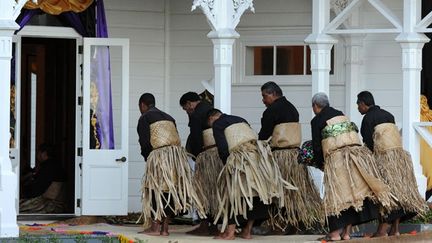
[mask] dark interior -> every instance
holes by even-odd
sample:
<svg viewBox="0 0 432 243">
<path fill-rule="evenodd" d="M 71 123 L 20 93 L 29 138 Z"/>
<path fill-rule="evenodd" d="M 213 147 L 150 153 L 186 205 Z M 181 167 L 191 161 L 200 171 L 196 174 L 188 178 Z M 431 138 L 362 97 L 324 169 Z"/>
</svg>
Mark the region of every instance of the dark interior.
<svg viewBox="0 0 432 243">
<path fill-rule="evenodd" d="M 36 148 L 43 143 L 53 144 L 55 150 L 54 157 L 63 167 L 66 173 L 65 184 L 65 197 L 67 205 L 64 213 L 74 213 L 75 169 L 75 122 L 76 78 L 76 39 L 33 38 L 22 38 L 21 69 L 21 109 L 20 170 L 22 175 L 30 170 L 30 161 L 31 107 L 31 72 L 37 75 L 36 115 Z"/>
</svg>

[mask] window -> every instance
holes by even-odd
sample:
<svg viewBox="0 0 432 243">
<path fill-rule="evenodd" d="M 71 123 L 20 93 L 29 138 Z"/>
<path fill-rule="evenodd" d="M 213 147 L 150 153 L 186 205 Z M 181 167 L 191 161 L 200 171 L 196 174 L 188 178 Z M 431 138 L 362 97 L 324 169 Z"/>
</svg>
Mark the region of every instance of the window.
<svg viewBox="0 0 432 243">
<path fill-rule="evenodd" d="M 246 46 L 245 71 L 246 76 L 273 75 L 279 76 L 280 75 L 310 75 L 311 73 L 310 69 L 311 65 L 310 54 L 311 52 L 309 46 L 305 45 L 282 45 L 280 46 Z M 334 74 L 334 49 L 332 49 L 331 56 L 331 69 L 330 74 Z"/>
</svg>

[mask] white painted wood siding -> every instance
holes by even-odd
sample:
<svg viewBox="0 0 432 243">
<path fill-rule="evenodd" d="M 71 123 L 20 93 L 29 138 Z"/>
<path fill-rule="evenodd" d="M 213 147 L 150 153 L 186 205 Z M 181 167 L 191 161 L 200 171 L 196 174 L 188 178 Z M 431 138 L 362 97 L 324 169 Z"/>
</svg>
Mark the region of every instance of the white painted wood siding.
<svg viewBox="0 0 432 243">
<path fill-rule="evenodd" d="M 152 92 L 156 97 L 158 107 L 163 107 L 164 95 L 164 67 L 165 21 L 164 17 L 165 6 L 163 0 L 126 0 L 122 1 L 114 0 L 105 0 L 105 5 L 107 18 L 109 37 L 116 38 L 130 38 L 130 83 L 129 100 L 130 104 L 129 131 L 129 201 L 128 212 L 137 212 L 141 211 L 141 180 L 144 172 L 145 164 L 140 152 L 136 127 L 140 113 L 138 109 L 138 100 L 141 94 L 145 92 Z"/>
<path fill-rule="evenodd" d="M 136 125 L 139 115 L 137 100 L 142 92 L 151 92 L 156 95 L 158 106 L 167 110 L 176 120 L 183 144 L 189 132 L 187 116 L 178 103 L 180 96 L 187 91 L 200 92 L 204 90 L 200 81 L 213 77 L 213 56 L 212 43 L 207 37 L 210 28 L 205 17 L 199 9 L 191 13 L 192 0 L 170 0 L 168 8 L 169 16 L 165 16 L 164 0 L 129 0 L 125 1 L 105 0 L 110 37 L 130 38 L 131 49 L 130 84 L 130 132 L 129 169 L 129 211 L 141 211 L 140 192 L 141 179 L 144 171 L 144 164 L 140 152 L 136 130 Z M 257 38 L 265 39 L 269 33 L 277 37 L 270 42 L 290 38 L 302 43 L 307 34 L 293 35 L 294 30 L 311 29 L 311 20 L 312 0 L 254 0 L 256 13 L 246 12 L 237 28 L 241 36 L 235 47 L 235 66 L 233 70 L 235 81 L 232 91 L 232 113 L 246 118 L 257 132 L 260 128 L 260 118 L 265 108 L 261 101 L 260 85 L 271 79 L 263 77 L 260 83 L 246 84 L 239 80 L 239 72 L 243 67 L 238 65 L 239 51 L 238 43 L 243 42 L 248 35 L 259 33 Z M 376 97 L 376 102 L 394 114 L 398 122 L 402 120 L 402 91 L 401 50 L 399 44 L 394 41 L 395 35 L 372 34 L 365 37 L 363 67 L 360 89 L 369 89 Z M 310 76 L 303 79 L 303 83 L 292 82 L 292 78 L 278 79 L 287 98 L 299 109 L 303 135 L 303 140 L 311 139 L 309 123 L 312 117 Z M 345 112 L 345 89 L 343 40 L 336 45 L 339 49 L 335 71 L 341 73 L 331 80 L 330 95 L 332 105 Z M 365 26 L 387 26 L 386 20 L 382 18 L 368 5 L 361 9 L 366 14 L 362 20 Z M 169 42 L 169 75 L 165 78 L 164 49 L 165 42 Z M 400 17 L 402 6 L 400 1 L 384 0 Z M 165 38 L 165 17 L 169 17 L 169 38 Z M 164 92 L 164 81 L 167 77 L 169 85 L 168 93 Z M 169 104 L 164 104 L 163 100 L 168 100 Z"/>
<path fill-rule="evenodd" d="M 175 0 L 170 3 L 171 24 L 170 57 L 171 68 L 170 77 L 170 112 L 176 118 L 183 142 L 186 138 L 189 131 L 187 126 L 188 118 L 177 102 L 181 95 L 188 91 L 202 92 L 204 89 L 200 81 L 213 77 L 213 56 L 212 43 L 206 36 L 210 29 L 205 17 L 199 9 L 190 13 L 190 0 Z M 235 61 L 240 57 L 238 42 L 242 42 L 246 37 L 254 36 L 258 39 L 264 39 L 262 43 L 272 44 L 279 41 L 287 41 L 291 43 L 303 44 L 306 37 L 310 32 L 312 19 L 311 15 L 312 7 L 312 1 L 296 0 L 254 0 L 255 14 L 248 11 L 244 14 L 238 27 L 240 37 L 235 47 Z M 265 108 L 261 101 L 260 86 L 273 78 L 263 77 L 259 83 L 245 85 L 239 78 L 241 68 L 236 61 L 236 65 L 233 70 L 234 84 L 232 91 L 232 114 L 241 116 L 248 120 L 257 132 L 260 128 L 260 118 Z M 301 79 L 302 83 L 294 85 L 293 78 L 279 79 L 285 96 L 299 109 L 303 135 L 304 140 L 310 139 L 310 128 L 309 123 L 312 116 L 310 76 Z M 342 85 L 333 85 L 336 81 L 332 82 L 331 90 L 332 104 L 339 109 L 344 110 L 344 101 L 345 91 L 343 78 L 339 78 L 338 83 L 342 82 Z M 276 39 L 272 39 L 268 35 L 274 35 Z M 300 28 L 304 33 L 298 34 Z"/>
<path fill-rule="evenodd" d="M 392 113 L 395 117 L 396 123 L 400 128 L 402 124 L 402 88 L 401 51 L 400 44 L 395 41 L 397 34 L 369 34 L 365 37 L 364 44 L 364 62 L 363 60 L 364 69 L 363 80 L 361 88 L 365 90 L 369 90 L 374 95 L 376 104 Z M 391 26 L 386 19 L 378 14 L 371 6 L 365 5 L 362 9 L 364 16 L 362 19 L 366 26 L 372 26 L 376 27 Z M 402 15 L 403 1 L 385 0 L 384 2 L 395 14 L 402 23 Z"/>
</svg>

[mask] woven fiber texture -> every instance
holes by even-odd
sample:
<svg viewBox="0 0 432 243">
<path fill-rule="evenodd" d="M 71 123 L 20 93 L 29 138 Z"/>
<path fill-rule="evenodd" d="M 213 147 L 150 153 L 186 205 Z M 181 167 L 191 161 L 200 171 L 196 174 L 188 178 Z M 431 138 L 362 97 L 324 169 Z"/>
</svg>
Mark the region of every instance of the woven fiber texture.
<svg viewBox="0 0 432 243">
<path fill-rule="evenodd" d="M 361 211 L 364 199 L 369 198 L 387 208 L 394 206 L 392 196 L 387 185 L 377 178 L 379 178 L 378 172 L 374 158 L 370 150 L 363 146 L 347 146 L 332 152 L 325 157 L 324 176 L 324 183 L 325 189 L 324 204 L 326 216 L 339 216 L 340 212 L 351 207 L 358 211 Z"/>
<path fill-rule="evenodd" d="M 205 129 L 203 132 L 203 147 L 206 148 L 213 146 L 216 144 L 213 134 L 213 132 L 212 128 L 208 128 L 210 129 Z"/>
<path fill-rule="evenodd" d="M 382 152 L 386 150 L 400 148 L 402 148 L 402 140 L 397 127 L 395 124 L 391 123 L 385 123 L 375 126 L 373 135 L 374 145 L 374 151 L 378 151 Z"/>
<path fill-rule="evenodd" d="M 420 214 L 426 213 L 427 207 L 426 203 L 420 194 L 417 189 L 418 188 L 413 168 L 413 163 L 409 154 L 402 147 L 401 138 L 396 125 L 392 123 L 385 123 L 376 126 L 373 136 L 374 142 L 374 153 L 381 178 L 390 188 L 390 190 L 397 200 L 398 206 L 408 212 L 416 212 Z"/>
<path fill-rule="evenodd" d="M 324 158 L 328 155 L 333 151 L 346 146 L 361 145 L 361 142 L 357 131 L 350 130 L 352 131 L 346 131 L 342 133 L 338 131 L 335 136 L 328 137 L 322 140 L 322 147 Z M 335 129 L 338 127 L 333 125 L 350 122 L 346 116 L 337 116 L 327 121 L 327 125 L 325 129 L 331 134 L 331 129 Z"/>
<path fill-rule="evenodd" d="M 231 152 L 218 178 L 217 192 L 219 204 L 219 211 L 215 218 L 215 223 L 222 217 L 222 226 L 221 231 L 224 231 L 230 217 L 234 217 L 237 223 L 237 216 L 241 215 L 247 219 L 247 211 L 253 208 L 253 197 L 257 195 L 264 204 L 276 203 L 278 207 L 284 207 L 285 205 L 283 194 L 284 189 L 288 189 L 297 190 L 297 188 L 282 179 L 279 168 L 272 155 L 270 147 L 267 142 L 254 140 L 237 146 L 235 150 Z"/>
<path fill-rule="evenodd" d="M 150 124 L 150 142 L 153 148 L 159 148 L 165 146 L 171 145 L 175 145 L 180 146 L 181 142 L 176 128 L 174 123 L 171 121 L 163 120 Z"/>
<path fill-rule="evenodd" d="M 237 123 L 231 125 L 225 129 L 224 133 L 226 137 L 228 143 L 228 147 L 230 152 L 237 148 L 239 146 L 247 142 L 254 141 L 252 140 L 257 140 L 257 135 L 247 123 Z"/>
<path fill-rule="evenodd" d="M 290 148 L 299 147 L 301 143 L 301 126 L 299 123 L 295 122 L 296 123 L 293 122 L 289 123 L 282 123 L 275 126 L 272 134 L 271 143 L 270 141 L 271 147 L 282 148 Z"/>
<path fill-rule="evenodd" d="M 279 228 L 283 230 L 289 226 L 300 227 L 301 224 L 308 229 L 320 224 L 324 224 L 324 213 L 322 201 L 319 192 L 314 183 L 306 165 L 300 164 L 296 161 L 299 153 L 298 149 L 283 149 L 273 151 L 273 155 L 280 169 L 282 178 L 299 189 L 297 190 L 284 190 L 285 204 L 285 208 L 281 210 L 271 210 L 271 223 L 274 228 Z"/>
<path fill-rule="evenodd" d="M 142 196 L 144 224 L 147 225 L 151 219 L 156 220 L 162 220 L 162 218 L 167 216 L 164 210 L 171 210 L 174 214 L 185 213 L 195 207 L 200 218 L 205 218 L 205 212 L 197 194 L 192 185 L 192 174 L 190 166 L 188 162 L 186 150 L 179 146 L 166 146 L 152 151 L 149 156 L 146 165 L 146 169 L 142 184 Z M 163 194 L 168 193 L 168 198 Z M 157 205 L 152 205 L 154 200 Z M 174 203 L 169 203 L 171 201 Z"/>
<path fill-rule="evenodd" d="M 203 204 L 206 213 L 213 216 L 217 214 L 219 206 L 217 198 L 217 179 L 222 169 L 223 165 L 222 161 L 220 160 L 218 152 L 216 147 L 213 147 L 202 152 L 197 156 L 194 175 L 193 184 L 198 196 L 200 197 L 200 200 Z"/>
</svg>

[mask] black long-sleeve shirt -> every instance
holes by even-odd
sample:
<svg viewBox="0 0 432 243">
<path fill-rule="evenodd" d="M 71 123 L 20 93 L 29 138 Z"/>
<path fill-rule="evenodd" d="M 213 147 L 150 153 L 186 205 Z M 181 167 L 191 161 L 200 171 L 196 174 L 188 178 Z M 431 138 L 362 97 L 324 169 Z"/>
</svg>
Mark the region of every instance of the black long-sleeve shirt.
<svg viewBox="0 0 432 243">
<path fill-rule="evenodd" d="M 207 113 L 212 107 L 207 101 L 202 101 L 197 104 L 193 113 L 189 117 L 190 134 L 188 138 L 190 151 L 192 154 L 196 156 L 203 151 L 203 136 L 202 132 L 209 127 L 207 123 Z"/>
<path fill-rule="evenodd" d="M 213 133 L 218 151 L 219 155 L 219 156 L 225 165 L 227 159 L 229 155 L 229 152 L 228 143 L 224 132 L 226 128 L 233 124 L 240 123 L 246 123 L 248 122 L 244 119 L 240 117 L 231 115 L 223 114 L 222 114 L 219 119 L 216 120 L 213 124 Z"/>
<path fill-rule="evenodd" d="M 327 125 L 327 121 L 332 118 L 338 116 L 345 115 L 340 111 L 333 108 L 334 107 L 327 106 L 322 109 L 320 113 L 315 116 L 311 121 L 312 137 L 312 142 L 315 162 L 319 165 L 322 166 L 324 165 L 324 158 L 323 154 L 321 141 L 323 140 L 321 132 Z"/>
<path fill-rule="evenodd" d="M 361 136 L 362 134 L 364 144 L 372 151 L 374 146 L 373 135 L 375 126 L 376 126 L 383 123 L 395 123 L 394 116 L 386 110 L 382 109 L 378 106 L 373 106 L 368 109 L 368 110 L 364 116 L 362 121 L 361 128 Z"/>
<path fill-rule="evenodd" d="M 150 143 L 150 125 L 153 123 L 164 120 L 172 121 L 175 125 L 175 119 L 166 113 L 160 110 L 155 107 L 151 107 L 147 112 L 143 113 L 139 119 L 137 127 L 137 131 L 139 136 L 139 141 L 141 148 L 141 154 L 145 159 L 146 160 L 153 148 Z"/>
<path fill-rule="evenodd" d="M 272 134 L 275 126 L 282 123 L 295 122 L 299 122 L 299 114 L 297 110 L 292 103 L 291 103 L 283 96 L 276 100 L 265 110 L 261 119 L 261 129 L 259 133 L 259 139 L 264 140 L 268 139 Z"/>
<path fill-rule="evenodd" d="M 42 195 L 48 188 L 52 182 L 56 181 L 61 182 L 66 180 L 66 175 L 59 161 L 56 161 L 52 159 L 48 159 L 48 160 L 41 162 L 39 168 L 33 175 L 30 182 L 23 187 L 25 197 L 29 198 L 33 198 Z"/>
</svg>

